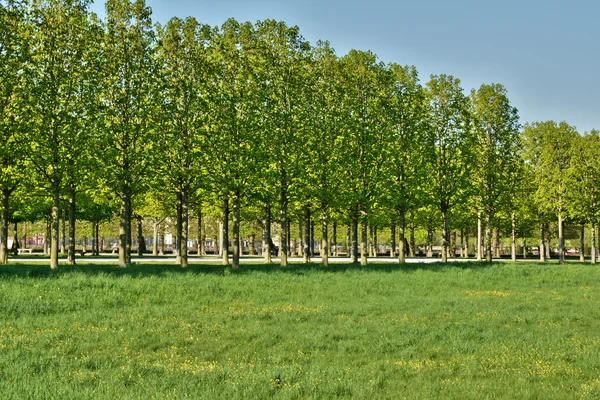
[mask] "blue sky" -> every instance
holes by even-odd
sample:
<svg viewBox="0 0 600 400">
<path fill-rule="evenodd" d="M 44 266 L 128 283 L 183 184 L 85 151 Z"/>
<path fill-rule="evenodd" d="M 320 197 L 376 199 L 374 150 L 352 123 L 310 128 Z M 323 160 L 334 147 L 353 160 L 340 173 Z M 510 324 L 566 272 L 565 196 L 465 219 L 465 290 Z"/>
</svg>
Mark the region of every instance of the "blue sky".
<svg viewBox="0 0 600 400">
<path fill-rule="evenodd" d="M 312 43 L 327 39 L 341 57 L 350 49 L 371 50 L 384 62 L 415 65 L 424 84 L 431 74 L 449 74 L 459 78 L 466 92 L 485 83 L 501 83 L 506 87 L 511 101 L 519 110 L 521 122 L 550 120 L 565 121 L 577 127 L 580 133 L 600 127 L 600 24 L 596 21 L 600 11 L 600 4 L 590 0 L 520 0 L 489 1 L 483 0 L 428 0 L 398 1 L 372 0 L 359 1 L 351 0 L 145 0 L 153 10 L 153 20 L 163 23 L 173 16 L 193 16 L 203 23 L 220 26 L 229 16 L 241 21 L 254 21 L 269 18 L 286 21 L 289 25 L 298 25 L 303 36 Z M 102 15 L 104 0 L 97 0 L 92 9 Z"/>
</svg>

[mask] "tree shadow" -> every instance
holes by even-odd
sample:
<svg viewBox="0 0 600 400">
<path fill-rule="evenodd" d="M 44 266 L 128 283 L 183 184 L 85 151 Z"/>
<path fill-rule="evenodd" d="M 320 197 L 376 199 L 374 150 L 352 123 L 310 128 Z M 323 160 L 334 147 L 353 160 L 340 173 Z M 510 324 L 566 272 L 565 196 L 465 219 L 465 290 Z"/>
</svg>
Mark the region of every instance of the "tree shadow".
<svg viewBox="0 0 600 400">
<path fill-rule="evenodd" d="M 213 263 L 192 263 L 185 269 L 175 264 L 157 263 L 142 263 L 136 262 L 125 268 L 119 268 L 115 263 L 105 264 L 87 263 L 81 261 L 76 265 L 60 264 L 58 269 L 52 270 L 45 264 L 30 264 L 22 263 L 0 266 L 0 280 L 16 278 L 55 278 L 72 274 L 83 274 L 91 276 L 101 275 L 124 276 L 139 278 L 152 276 L 159 277 L 167 277 L 175 274 L 212 275 L 244 275 L 257 273 L 264 274 L 284 274 L 303 275 L 320 273 L 329 274 L 334 274 L 350 272 L 373 273 L 392 273 L 396 272 L 413 273 L 418 271 L 443 272 L 451 270 L 482 270 L 498 265 L 498 262 L 451 262 L 444 264 L 440 263 L 412 263 L 400 264 L 371 262 L 366 266 L 350 263 L 330 263 L 327 268 L 320 263 L 293 263 L 286 267 L 280 267 L 278 263 L 266 264 L 243 264 L 238 269 Z"/>
</svg>

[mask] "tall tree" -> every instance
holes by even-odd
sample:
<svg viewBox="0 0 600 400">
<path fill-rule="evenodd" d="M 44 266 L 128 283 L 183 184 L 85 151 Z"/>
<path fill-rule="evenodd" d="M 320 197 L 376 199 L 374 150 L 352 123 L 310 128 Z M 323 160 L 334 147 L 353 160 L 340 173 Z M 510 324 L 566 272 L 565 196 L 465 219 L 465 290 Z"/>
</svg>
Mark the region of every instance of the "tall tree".
<svg viewBox="0 0 600 400">
<path fill-rule="evenodd" d="M 553 215 L 557 218 L 559 242 L 559 262 L 564 262 L 564 221 L 567 209 L 566 196 L 568 188 L 567 181 L 568 171 L 575 141 L 579 136 L 575 128 L 564 122 L 557 123 L 552 121 L 538 122 L 525 125 L 523 132 L 526 147 L 525 158 L 529 164 L 535 166 L 535 182 L 537 187 L 534 198 L 541 215 Z"/>
<path fill-rule="evenodd" d="M 106 11 L 105 30 L 103 44 L 102 95 L 104 129 L 102 133 L 106 150 L 103 158 L 108 187 L 112 188 L 121 200 L 119 234 L 119 266 L 124 267 L 131 263 L 131 243 L 132 197 L 141 191 L 146 183 L 147 169 L 150 165 L 148 154 L 152 149 L 152 115 L 156 105 L 155 64 L 153 47 L 155 40 L 151 17 L 151 10 L 143 0 L 109 0 L 105 3 Z"/>
<path fill-rule="evenodd" d="M 21 162 L 23 154 L 23 141 L 19 139 L 24 130 L 23 121 L 23 112 L 26 86 L 23 74 L 29 58 L 28 50 L 26 9 L 22 2 L 11 0 L 6 1 L 0 1 L 0 144 L 0 186 L 1 202 L 0 225 L 0 264 L 7 264 L 8 245 L 9 205 L 11 194 L 17 189 L 21 175 Z"/>
<path fill-rule="evenodd" d="M 510 103 L 504 87 L 498 84 L 484 85 L 476 91 L 471 91 L 471 114 L 476 143 L 474 150 L 477 161 L 473 168 L 475 189 L 474 193 L 481 209 L 485 214 L 486 261 L 492 261 L 492 226 L 495 215 L 499 210 L 511 211 L 506 207 L 510 206 L 518 176 L 520 156 L 518 111 Z"/>
<path fill-rule="evenodd" d="M 165 27 L 160 27 L 158 31 L 158 43 L 157 56 L 160 67 L 159 80 L 163 101 L 161 107 L 160 121 L 161 133 L 157 140 L 161 145 L 160 159 L 156 159 L 160 175 L 166 183 L 166 187 L 175 193 L 177 198 L 177 254 L 181 267 L 188 267 L 187 240 L 189 217 L 190 198 L 199 187 L 202 171 L 204 135 L 207 129 L 207 116 L 208 106 L 207 95 L 208 65 L 207 42 L 210 38 L 210 29 L 198 23 L 195 19 L 190 17 L 183 21 L 178 18 L 171 19 Z"/>
<path fill-rule="evenodd" d="M 431 149 L 432 170 L 431 183 L 431 194 L 442 216 L 442 261 L 447 262 L 449 244 L 449 213 L 453 207 L 465 202 L 468 185 L 467 177 L 471 168 L 471 150 L 472 138 L 469 127 L 469 111 L 468 98 L 464 95 L 459 79 L 446 75 L 432 76 L 427 85 L 427 99 L 429 107 L 429 133 L 434 144 Z"/>
</svg>

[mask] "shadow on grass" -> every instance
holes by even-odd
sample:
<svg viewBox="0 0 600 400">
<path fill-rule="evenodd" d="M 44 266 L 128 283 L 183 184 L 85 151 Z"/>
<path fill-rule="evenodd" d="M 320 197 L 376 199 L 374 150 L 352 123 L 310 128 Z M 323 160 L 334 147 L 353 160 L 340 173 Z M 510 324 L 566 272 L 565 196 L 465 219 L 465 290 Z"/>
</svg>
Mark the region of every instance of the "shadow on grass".
<svg viewBox="0 0 600 400">
<path fill-rule="evenodd" d="M 424 263 L 397 264 L 379 263 L 370 263 L 366 268 L 359 264 L 345 263 L 332 263 L 326 268 L 321 263 L 302 264 L 304 263 L 291 264 L 287 267 L 281 267 L 277 264 L 244 264 L 238 269 L 212 264 L 192 264 L 187 268 L 182 268 L 174 264 L 151 264 L 135 263 L 125 268 L 120 268 L 114 264 L 98 264 L 81 262 L 75 266 L 60 264 L 58 270 L 52 270 L 46 265 L 20 263 L 0 266 L 0 280 L 14 278 L 54 278 L 75 273 L 90 275 L 106 275 L 139 277 L 154 276 L 168 276 L 175 274 L 244 275 L 256 273 L 304 275 L 318 273 L 342 273 L 349 272 L 380 273 L 428 271 L 437 272 L 442 272 L 450 270 L 483 270 L 498 265 L 498 263 L 476 262 Z"/>
</svg>

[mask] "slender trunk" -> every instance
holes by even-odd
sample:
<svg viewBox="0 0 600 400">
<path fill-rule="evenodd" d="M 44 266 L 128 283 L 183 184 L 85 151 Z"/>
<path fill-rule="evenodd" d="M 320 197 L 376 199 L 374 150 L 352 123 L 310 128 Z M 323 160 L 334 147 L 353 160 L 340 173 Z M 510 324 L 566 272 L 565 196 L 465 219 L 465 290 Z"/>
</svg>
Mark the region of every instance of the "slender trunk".
<svg viewBox="0 0 600 400">
<path fill-rule="evenodd" d="M 315 256 L 315 243 L 314 234 L 315 230 L 314 228 L 314 224 L 312 220 L 312 216 L 308 216 L 310 217 L 310 256 L 313 257 Z"/>
<path fill-rule="evenodd" d="M 189 201 L 188 188 L 184 188 L 182 195 L 181 214 L 181 234 L 180 238 L 179 243 L 178 255 L 180 259 L 180 264 L 182 268 L 187 268 L 189 264 L 188 251 L 188 244 L 189 222 Z"/>
<path fill-rule="evenodd" d="M 196 239 L 197 243 L 197 247 L 196 252 L 197 250 L 197 256 L 199 256 L 203 255 L 202 242 L 202 233 L 203 235 L 202 226 L 202 213 L 201 208 L 198 209 L 197 228 L 197 235 Z"/>
<path fill-rule="evenodd" d="M 322 215 L 322 240 L 320 253 L 321 253 L 322 260 L 323 266 L 327 267 L 328 265 L 329 248 L 328 227 L 328 214 L 327 209 L 323 206 Z"/>
<path fill-rule="evenodd" d="M 76 209 L 76 191 L 71 187 L 69 191 L 69 195 L 68 226 L 69 235 L 68 248 L 68 253 L 67 262 L 72 265 L 75 265 L 76 261 L 76 257 L 75 253 L 76 249 L 75 236 L 75 223 L 76 215 L 75 217 Z"/>
<path fill-rule="evenodd" d="M 145 250 L 145 243 L 143 235 L 142 224 L 142 218 L 138 216 L 137 219 L 137 235 L 138 247 L 137 252 L 138 256 L 142 257 Z"/>
<path fill-rule="evenodd" d="M 512 224 L 512 235 L 511 252 L 512 262 L 516 262 L 517 255 L 516 242 L 516 226 L 515 213 L 513 212 L 511 216 Z"/>
<path fill-rule="evenodd" d="M 177 265 L 181 265 L 182 262 L 181 257 L 181 247 L 183 227 L 183 194 L 181 191 L 177 193 L 176 222 L 176 227 L 175 244 L 173 248 L 176 257 L 175 262 Z"/>
<path fill-rule="evenodd" d="M 310 210 L 308 206 L 306 206 L 304 212 L 304 233 L 303 256 L 303 263 L 310 263 L 311 261 L 310 247 L 311 233 L 310 235 L 311 229 Z"/>
<path fill-rule="evenodd" d="M 11 192 L 8 188 L 2 188 L 2 208 L 0 216 L 0 264 L 7 264 L 8 260 L 8 238 L 9 220 L 8 216 L 9 212 L 9 199 Z"/>
<path fill-rule="evenodd" d="M 469 231 L 467 228 L 465 231 L 465 246 L 463 254 L 463 258 L 468 258 L 469 254 Z"/>
<path fill-rule="evenodd" d="M 229 265 L 229 253 L 228 249 L 229 243 L 229 234 L 228 230 L 229 212 L 229 199 L 225 198 L 223 201 L 222 220 L 221 219 L 222 225 L 222 265 Z"/>
<path fill-rule="evenodd" d="M 240 251 L 241 253 L 240 244 L 240 206 L 241 200 L 239 191 L 235 191 L 234 196 L 233 234 L 233 257 L 232 268 L 236 269 L 240 267 Z"/>
<path fill-rule="evenodd" d="M 96 254 L 96 250 L 95 231 L 95 221 L 92 221 L 91 229 L 92 251 L 92 256 L 95 256 Z"/>
<path fill-rule="evenodd" d="M 287 267 L 289 263 L 288 262 L 288 212 L 287 208 L 288 206 L 288 202 L 286 186 L 282 184 L 282 189 L 280 195 L 280 206 L 281 224 L 280 257 L 280 267 Z M 285 174 L 282 179 L 282 183 L 285 182 Z"/>
<path fill-rule="evenodd" d="M 373 230 L 374 228 L 373 245 L 373 257 L 376 258 L 377 258 L 378 254 L 378 227 L 375 223 Z"/>
<path fill-rule="evenodd" d="M 218 226 L 219 234 L 217 247 L 218 249 L 218 255 L 222 257 L 223 253 L 223 224 L 222 220 L 220 220 Z"/>
<path fill-rule="evenodd" d="M 448 250 L 448 219 L 447 210 L 443 209 L 442 212 L 442 258 L 441 260 L 443 263 L 447 262 Z"/>
<path fill-rule="evenodd" d="M 348 258 L 352 257 L 352 222 L 347 225 L 346 236 L 346 254 Z"/>
<path fill-rule="evenodd" d="M 367 235 L 368 221 L 367 212 L 363 210 L 361 213 L 362 218 L 361 237 L 361 266 L 366 266 L 367 264 Z"/>
<path fill-rule="evenodd" d="M 59 223 L 60 197 L 60 181 L 56 180 L 52 183 L 53 193 L 52 216 L 51 250 L 50 259 L 50 269 L 58 269 L 58 257 Z M 14 240 L 17 241 L 17 235 L 15 234 Z"/>
<path fill-rule="evenodd" d="M 99 230 L 99 221 L 96 221 L 95 226 L 95 230 L 96 248 L 96 256 L 99 256 L 100 254 L 100 249 Z"/>
<path fill-rule="evenodd" d="M 433 229 L 430 224 L 427 229 L 428 229 L 427 236 L 427 256 L 428 258 L 432 258 L 433 256 Z"/>
<path fill-rule="evenodd" d="M 410 236 L 409 257 L 415 258 L 416 254 L 416 250 L 415 231 L 415 226 L 414 222 L 411 222 L 410 227 Z M 411 220 L 413 219 L 412 212 L 411 214 Z"/>
<path fill-rule="evenodd" d="M 482 244 L 482 223 L 481 212 L 478 212 L 477 233 L 477 240 L 476 259 L 479 261 L 483 260 L 482 259 L 482 250 L 481 252 Z"/>
<path fill-rule="evenodd" d="M 129 199 L 128 192 L 128 187 L 124 184 L 121 202 L 120 214 L 119 237 L 119 267 L 124 268 L 128 265 L 127 246 L 128 248 L 128 230 L 130 229 L 130 225 L 128 225 Z"/>
<path fill-rule="evenodd" d="M 51 229 L 52 223 L 51 212 L 51 208 L 48 217 L 47 215 L 46 224 L 46 234 L 44 243 L 45 249 L 44 249 L 45 254 L 49 256 L 50 255 L 50 251 L 51 245 L 50 246 L 51 238 Z M 13 242 L 13 248 L 14 246 L 14 240 Z M 16 228 L 15 226 L 15 230 L 16 232 Z"/>
<path fill-rule="evenodd" d="M 594 264 L 596 263 L 596 253 L 595 234 L 595 226 L 593 222 L 592 221 L 591 228 L 591 263 Z"/>
<path fill-rule="evenodd" d="M 564 243 L 563 224 L 563 220 L 562 216 L 559 211 L 558 220 L 558 224 L 559 246 L 559 264 L 563 264 L 565 260 L 564 259 Z"/>
<path fill-rule="evenodd" d="M 165 222 L 162 222 L 160 225 L 160 234 L 159 238 L 160 242 L 159 252 L 159 256 L 164 256 L 165 250 Z"/>
<path fill-rule="evenodd" d="M 461 228 L 460 233 L 460 256 L 461 258 L 464 257 L 464 252 L 465 248 L 464 243 L 464 230 L 465 229 Z"/>
<path fill-rule="evenodd" d="M 67 212 L 66 207 L 62 206 L 61 231 L 61 244 L 60 253 L 65 254 L 67 249 L 66 248 L 66 236 Z"/>
<path fill-rule="evenodd" d="M 399 239 L 398 243 L 399 251 L 398 260 L 400 264 L 404 264 L 406 262 L 405 255 L 405 226 L 406 216 L 404 208 L 401 208 L 399 214 Z"/>
<path fill-rule="evenodd" d="M 13 228 L 13 242 L 12 247 L 13 255 L 17 256 L 18 254 L 18 250 L 20 246 L 18 238 L 18 223 L 14 221 Z M 50 213 L 49 228 L 48 232 L 50 239 L 52 236 L 52 209 L 51 207 Z"/>
<path fill-rule="evenodd" d="M 297 256 L 303 255 L 304 251 L 303 240 L 304 240 L 303 231 L 303 222 L 302 217 L 299 217 L 298 226 L 298 234 L 297 245 L 298 247 L 297 252 Z"/>
<path fill-rule="evenodd" d="M 337 221 L 334 221 L 333 226 L 333 256 L 336 257 L 338 256 L 337 236 Z"/>
<path fill-rule="evenodd" d="M 585 262 L 584 246 L 585 244 L 585 226 L 582 224 L 580 228 L 580 262 Z"/>
<path fill-rule="evenodd" d="M 527 236 L 523 235 L 523 259 L 527 259 L 527 246 L 526 237 Z"/>
<path fill-rule="evenodd" d="M 369 257 L 373 257 L 374 253 L 373 247 L 374 239 L 374 226 L 372 223 L 368 224 L 368 242 L 367 253 Z"/>
<path fill-rule="evenodd" d="M 358 263 L 358 216 L 354 215 L 351 224 L 352 225 L 351 229 L 352 255 L 352 263 Z"/>
<path fill-rule="evenodd" d="M 154 221 L 153 228 L 153 250 L 152 252 L 153 256 L 158 256 L 158 247 L 159 223 L 155 222 Z"/>
<path fill-rule="evenodd" d="M 494 231 L 494 253 L 496 258 L 500 258 L 500 232 L 499 228 L 495 228 Z"/>
<path fill-rule="evenodd" d="M 545 238 L 546 243 L 545 247 L 546 253 L 546 257 L 549 261 L 550 260 L 552 256 L 551 254 L 551 250 L 550 235 L 549 224 L 546 224 L 544 229 L 546 233 Z"/>
<path fill-rule="evenodd" d="M 544 224 L 542 223 L 540 223 L 539 234 L 540 242 L 539 251 L 540 261 L 543 262 L 545 261 L 544 246 Z"/>
<path fill-rule="evenodd" d="M 264 251 L 265 263 L 269 265 L 272 261 L 272 257 L 271 255 L 272 251 L 271 242 L 272 244 L 271 233 L 271 210 L 270 206 L 267 206 L 265 212 L 265 220 L 264 224 L 265 228 L 264 233 L 264 243 L 265 241 Z"/>
<path fill-rule="evenodd" d="M 252 256 L 256 254 L 255 245 L 256 235 L 253 231 L 252 234 L 250 236 L 250 243 L 249 252 Z"/>
<path fill-rule="evenodd" d="M 395 257 L 396 247 L 396 228 L 395 224 L 396 222 L 393 217 L 390 222 L 390 242 L 391 240 L 390 247 L 390 258 L 394 258 Z"/>
<path fill-rule="evenodd" d="M 287 253 L 288 258 L 292 256 L 292 252 L 291 235 L 291 220 L 288 215 L 287 220 L 287 238 L 286 242 L 287 250 L 286 255 Z"/>
<path fill-rule="evenodd" d="M 486 249 L 485 254 L 487 263 L 492 261 L 492 229 L 491 225 L 492 215 L 490 211 L 489 211 L 487 212 L 486 213 L 486 222 L 485 233 L 486 237 L 485 238 L 486 242 L 485 245 Z"/>
</svg>

